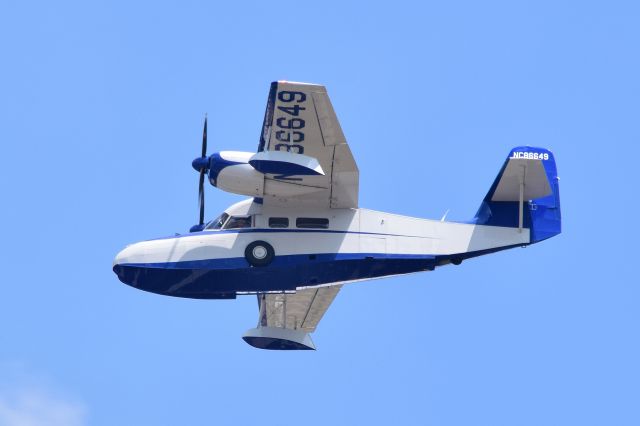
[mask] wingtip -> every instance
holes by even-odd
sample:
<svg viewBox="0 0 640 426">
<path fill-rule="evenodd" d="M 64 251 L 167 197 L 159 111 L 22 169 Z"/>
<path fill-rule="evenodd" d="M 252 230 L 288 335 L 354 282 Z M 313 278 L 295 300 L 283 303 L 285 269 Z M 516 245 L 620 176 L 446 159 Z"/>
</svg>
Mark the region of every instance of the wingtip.
<svg viewBox="0 0 640 426">
<path fill-rule="evenodd" d="M 293 81 L 283 80 L 280 80 L 272 82 L 272 84 L 289 84 L 296 85 L 311 86 L 324 87 L 324 85 L 316 83 L 305 82 Z"/>
</svg>

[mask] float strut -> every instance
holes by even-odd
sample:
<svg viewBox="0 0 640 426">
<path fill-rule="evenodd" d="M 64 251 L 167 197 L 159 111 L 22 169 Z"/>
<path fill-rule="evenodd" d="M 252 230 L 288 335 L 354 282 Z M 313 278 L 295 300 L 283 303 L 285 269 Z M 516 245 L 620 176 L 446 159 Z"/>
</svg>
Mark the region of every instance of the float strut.
<svg viewBox="0 0 640 426">
<path fill-rule="evenodd" d="M 283 304 L 283 319 L 282 328 L 286 328 L 286 321 L 287 317 L 286 308 L 287 295 L 285 294 L 284 293 Z"/>
<path fill-rule="evenodd" d="M 263 292 L 260 296 L 259 303 L 259 316 L 258 321 L 257 328 L 260 328 L 262 325 L 262 319 L 264 314 L 266 298 L 264 293 Z"/>
</svg>

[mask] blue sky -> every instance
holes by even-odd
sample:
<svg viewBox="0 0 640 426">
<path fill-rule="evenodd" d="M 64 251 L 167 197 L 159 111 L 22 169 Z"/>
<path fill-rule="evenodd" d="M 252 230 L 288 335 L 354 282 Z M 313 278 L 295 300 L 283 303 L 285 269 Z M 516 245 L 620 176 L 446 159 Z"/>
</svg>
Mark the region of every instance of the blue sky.
<svg viewBox="0 0 640 426">
<path fill-rule="evenodd" d="M 639 7 L 635 2 L 533 1 L 347 3 L 343 2 L 36 2 L 8 0 L 0 4 L 0 118 L 2 221 L 0 323 L 0 425 L 101 425 L 320 424 L 495 425 L 640 425 L 639 291 L 636 264 L 638 233 L 635 223 L 640 105 Z M 186 230 L 197 221 L 197 176 L 189 164 L 199 152 L 203 113 L 209 112 L 209 150 L 256 150 L 269 83 L 278 79 L 325 83 L 361 171 L 360 204 L 364 207 L 432 218 L 470 219 L 512 146 L 528 144 L 549 147 L 556 154 L 561 183 L 564 234 L 541 244 L 484 257 L 433 272 L 351 285 L 342 290 L 313 337 L 319 349 L 313 353 L 283 353 L 254 350 L 239 338 L 257 319 L 255 297 L 223 301 L 180 300 L 142 293 L 120 283 L 111 270 L 112 257 L 127 243 Z M 240 197 L 207 188 L 207 216 L 213 217 Z"/>
</svg>

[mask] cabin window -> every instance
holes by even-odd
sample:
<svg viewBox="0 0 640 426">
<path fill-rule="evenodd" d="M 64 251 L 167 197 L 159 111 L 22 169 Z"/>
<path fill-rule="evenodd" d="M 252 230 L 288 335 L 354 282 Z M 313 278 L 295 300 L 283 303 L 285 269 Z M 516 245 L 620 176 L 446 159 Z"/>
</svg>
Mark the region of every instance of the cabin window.
<svg viewBox="0 0 640 426">
<path fill-rule="evenodd" d="M 222 228 L 222 227 L 229 217 L 230 216 L 226 213 L 222 213 L 220 216 L 213 220 L 208 223 L 205 229 L 210 230 L 217 230 Z"/>
<path fill-rule="evenodd" d="M 296 228 L 307 228 L 328 229 L 329 227 L 329 219 L 325 218 L 305 218 L 301 217 L 296 219 Z"/>
<path fill-rule="evenodd" d="M 285 217 L 270 217 L 269 220 L 269 227 L 274 228 L 288 228 L 289 226 L 289 219 Z"/>
<path fill-rule="evenodd" d="M 227 222 L 222 229 L 232 229 L 251 228 L 252 224 L 251 216 L 232 216 Z"/>
</svg>

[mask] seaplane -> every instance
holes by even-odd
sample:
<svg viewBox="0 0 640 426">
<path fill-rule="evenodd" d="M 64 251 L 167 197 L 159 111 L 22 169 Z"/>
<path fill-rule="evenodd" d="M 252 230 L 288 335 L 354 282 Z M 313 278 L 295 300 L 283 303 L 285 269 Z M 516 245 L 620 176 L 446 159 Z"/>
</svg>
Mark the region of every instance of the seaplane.
<svg viewBox="0 0 640 426">
<path fill-rule="evenodd" d="M 255 348 L 282 350 L 316 350 L 311 335 L 343 285 L 390 276 L 428 271 L 449 265 L 458 265 L 468 259 L 512 248 L 529 246 L 561 233 L 559 182 L 554 155 L 549 149 L 527 146 L 514 147 L 509 153 L 473 218 L 467 221 L 431 220 L 360 208 L 358 203 L 359 171 L 324 86 L 315 84 L 280 81 L 271 84 L 257 152 L 222 151 L 207 156 L 207 121 L 205 117 L 201 154 L 191 164 L 199 174 L 199 222 L 186 233 L 129 244 L 115 256 L 113 270 L 121 282 L 138 289 L 161 295 L 199 299 L 234 299 L 240 295 L 257 295 L 258 321 L 243 336 L 244 341 Z M 216 188 L 248 198 L 229 207 L 213 220 L 205 221 L 204 184 L 205 178 Z"/>
</svg>

